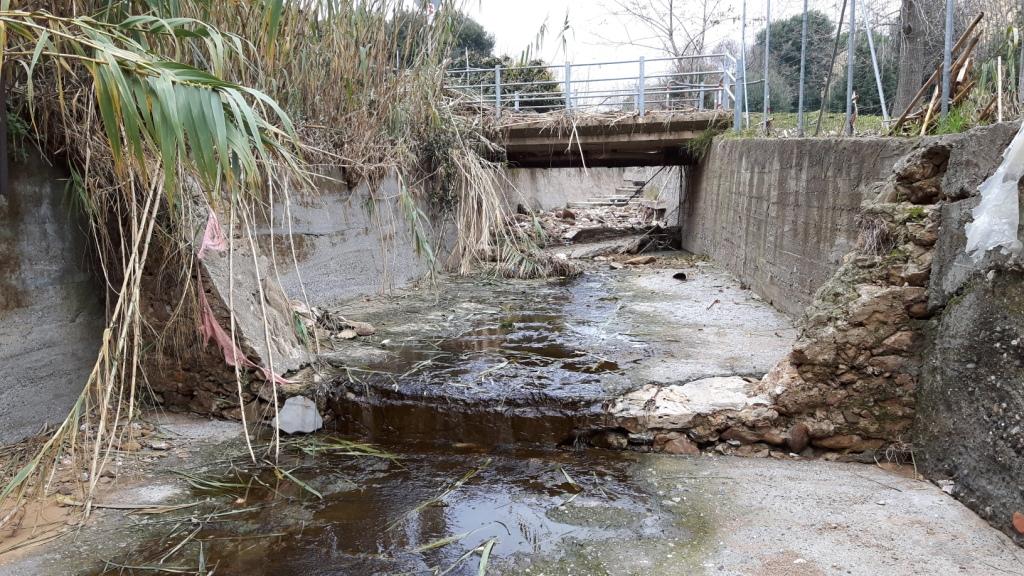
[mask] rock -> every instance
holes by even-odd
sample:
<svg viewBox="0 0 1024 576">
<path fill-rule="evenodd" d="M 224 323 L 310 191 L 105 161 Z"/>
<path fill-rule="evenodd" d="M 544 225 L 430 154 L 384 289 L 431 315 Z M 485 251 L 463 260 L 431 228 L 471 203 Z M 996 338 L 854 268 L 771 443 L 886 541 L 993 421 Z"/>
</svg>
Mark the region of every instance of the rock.
<svg viewBox="0 0 1024 576">
<path fill-rule="evenodd" d="M 743 445 L 736 449 L 735 454 L 739 456 L 758 458 L 765 458 L 769 456 L 770 452 L 770 446 L 760 443 L 755 444 Z"/>
<path fill-rule="evenodd" d="M 907 352 L 913 347 L 916 340 L 916 336 L 914 332 L 905 329 L 894 334 L 883 341 L 882 346 L 886 351 Z"/>
<path fill-rule="evenodd" d="M 906 358 L 898 355 L 886 355 L 872 358 L 869 362 L 869 365 L 883 372 L 895 372 L 901 370 L 906 364 Z"/>
<path fill-rule="evenodd" d="M 345 340 L 352 339 L 358 337 L 358 333 L 354 329 L 348 328 L 350 329 L 345 329 L 337 333 L 335 336 L 340 339 L 347 339 Z"/>
<path fill-rule="evenodd" d="M 685 272 L 678 272 L 672 275 L 673 279 L 679 280 L 682 281 L 686 281 L 687 279 Z"/>
<path fill-rule="evenodd" d="M 140 443 L 134 440 L 129 441 L 125 442 L 121 445 L 120 450 L 128 452 L 135 452 L 141 449 L 142 447 Z"/>
<path fill-rule="evenodd" d="M 1012 524 L 1015 530 L 1020 534 L 1024 535 L 1024 513 L 1018 512 L 1020 511 L 1015 511 L 1012 516 Z"/>
<path fill-rule="evenodd" d="M 941 192 L 941 176 L 934 176 L 916 182 L 912 184 L 901 186 L 902 191 L 906 192 L 906 199 L 914 204 L 933 204 L 939 199 Z"/>
<path fill-rule="evenodd" d="M 656 261 L 656 257 L 649 255 L 645 255 L 643 256 L 637 256 L 624 261 L 624 265 L 645 265 L 650 264 Z"/>
<path fill-rule="evenodd" d="M 618 431 L 603 431 L 592 435 L 590 439 L 590 444 L 595 447 L 613 450 L 623 450 L 627 448 L 630 440 L 626 434 Z"/>
<path fill-rule="evenodd" d="M 153 450 L 160 451 L 165 451 L 170 449 L 171 447 L 169 443 L 165 441 L 150 441 L 147 446 Z"/>
<path fill-rule="evenodd" d="M 786 440 L 786 444 L 792 453 L 801 453 L 807 447 L 810 441 L 810 431 L 806 424 L 802 423 L 797 423 L 790 428 Z"/>
<path fill-rule="evenodd" d="M 614 270 L 618 270 L 623 268 L 625 266 L 622 263 L 613 261 L 609 263 L 609 267 Z"/>
<path fill-rule="evenodd" d="M 682 455 L 688 455 L 695 456 L 700 454 L 700 450 L 698 446 L 685 436 L 683 436 L 667 441 L 662 447 L 662 451 L 669 454 Z"/>
<path fill-rule="evenodd" d="M 907 309 L 908 314 L 911 318 L 918 319 L 926 319 L 932 316 L 927 304 L 928 303 L 917 303 L 910 305 Z"/>
<path fill-rule="evenodd" d="M 355 331 L 358 336 L 369 336 L 375 334 L 376 330 L 371 324 L 364 322 L 352 321 L 347 322 L 351 328 Z"/>
<path fill-rule="evenodd" d="M 858 435 L 838 435 L 814 440 L 813 445 L 820 448 L 831 450 L 846 450 L 852 448 L 862 441 Z"/>
<path fill-rule="evenodd" d="M 259 420 L 260 404 L 258 401 L 255 400 L 246 404 L 244 410 L 244 414 L 248 425 Z M 242 408 L 237 406 L 223 410 L 221 414 L 224 417 L 233 420 L 241 420 L 243 413 Z"/>
<path fill-rule="evenodd" d="M 306 433 L 313 432 L 323 427 L 323 419 L 317 409 L 315 402 L 303 396 L 293 396 L 286 400 L 275 421 L 275 425 L 285 434 Z"/>
<path fill-rule="evenodd" d="M 612 401 L 607 410 L 613 426 L 622 428 L 635 433 L 645 429 L 677 430 L 691 428 L 697 418 L 723 412 L 738 412 L 757 405 L 768 406 L 768 397 L 751 393 L 748 389 L 751 385 L 740 376 L 704 378 L 682 385 L 659 386 L 647 385 Z"/>
<path fill-rule="evenodd" d="M 760 435 L 752 431 L 736 427 L 731 427 L 723 432 L 720 437 L 730 443 L 735 442 L 739 444 L 753 444 L 759 442 L 761 439 Z"/>
</svg>

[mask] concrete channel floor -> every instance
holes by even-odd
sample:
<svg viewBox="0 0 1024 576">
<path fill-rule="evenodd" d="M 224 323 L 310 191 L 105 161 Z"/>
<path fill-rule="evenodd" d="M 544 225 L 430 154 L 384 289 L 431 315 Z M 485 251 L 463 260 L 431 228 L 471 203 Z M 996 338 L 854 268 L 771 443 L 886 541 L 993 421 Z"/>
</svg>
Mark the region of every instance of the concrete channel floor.
<svg viewBox="0 0 1024 576">
<path fill-rule="evenodd" d="M 278 506 L 248 523 L 207 533 L 205 554 L 218 575 L 254 574 L 299 575 L 428 574 L 454 565 L 450 574 L 477 574 L 479 555 L 458 563 L 460 556 L 493 537 L 497 539 L 488 573 L 559 576 L 640 575 L 664 576 L 971 575 L 1024 574 L 1024 551 L 934 485 L 872 465 L 788 459 L 707 456 L 691 457 L 587 450 L 584 454 L 564 451 L 490 452 L 454 447 L 422 459 L 395 446 L 406 472 L 425 480 L 428 491 L 442 491 L 447 483 L 419 467 L 444 461 L 462 471 L 489 461 L 494 475 L 482 474 L 442 497 L 444 507 L 425 508 L 410 516 L 422 496 L 415 480 L 394 488 L 400 499 L 386 501 L 387 509 L 371 509 L 372 520 L 356 529 L 348 523 L 369 517 L 345 515 L 322 527 L 310 507 L 352 506 L 350 499 L 334 501 L 321 482 L 306 476 L 306 481 L 326 492 L 323 503 L 283 489 Z M 159 573 L 152 569 L 123 570 L 115 565 L 151 566 L 193 529 L 189 518 L 202 517 L 200 510 L 171 514 L 184 520 L 131 516 L 116 510 L 100 510 L 90 524 L 62 539 L 0 559 L 0 576 Z M 195 501 L 200 493 L 167 470 L 186 462 L 237 452 L 239 440 L 228 440 L 225 428 L 194 417 L 172 416 L 162 429 L 174 430 L 183 447 L 165 461 L 139 478 L 126 477 L 100 498 L 103 502 L 161 504 Z M 195 569 L 196 553 L 193 542 L 161 564 L 169 570 Z M 362 478 L 368 485 L 353 494 L 374 501 L 374 484 L 388 480 L 379 474 Z M 230 545 L 232 537 L 257 537 L 261 531 L 280 535 L 239 548 Z M 445 549 L 415 553 L 418 546 L 465 534 Z M 553 481 L 563 469 L 573 476 L 577 489 Z M 180 522 L 188 528 L 169 540 L 166 535 Z M 399 521 L 409 523 L 392 534 L 385 528 Z M 154 541 L 168 541 L 153 554 Z"/>
<path fill-rule="evenodd" d="M 790 458 L 687 457 L 589 449 L 555 449 L 545 442 L 485 444 L 459 437 L 379 438 L 380 447 L 397 457 L 386 459 L 292 450 L 282 464 L 321 498 L 266 469 L 248 466 L 237 425 L 187 416 L 150 414 L 169 450 L 145 450 L 99 495 L 101 504 L 196 504 L 195 508 L 144 517 L 101 508 L 87 525 L 59 539 L 0 559 L 0 576 L 67 574 L 154 574 L 159 567 L 196 574 L 199 553 L 218 576 L 261 574 L 331 575 L 396 574 L 477 574 L 481 546 L 493 541 L 488 574 L 567 576 L 614 575 L 989 575 L 1024 574 L 1024 551 L 933 484 L 871 465 Z M 597 400 L 650 382 L 671 383 L 728 373 L 759 377 L 791 344 L 796 332 L 791 322 L 713 266 L 691 260 L 664 258 L 659 266 L 612 271 L 595 269 L 571 285 L 508 282 L 482 288 L 455 284 L 439 296 L 365 302 L 367 315 L 376 307 L 381 345 L 353 355 L 394 363 L 395 341 L 421 342 L 426 335 L 462 334 L 457 356 L 467 374 L 441 371 L 441 380 L 496 372 L 503 354 L 519 362 L 547 349 L 554 364 L 597 358 L 608 358 L 624 368 L 577 380 L 559 372 L 554 379 L 570 397 Z M 196 478 L 275 486 L 271 491 L 247 488 L 197 489 L 181 472 Z M 443 388 L 443 394 L 478 392 L 486 396 L 489 388 Z M 299 447 L 331 439 L 327 434 L 295 439 Z M 558 327 L 559 334 L 534 334 L 534 327 Z M 687 270 L 686 283 L 671 278 L 678 267 Z M 553 368 L 541 362 L 540 375 Z M 463 484 L 452 481 L 473 472 Z M 508 312 L 530 307 L 527 315 Z M 412 391 L 428 391 L 421 381 Z"/>
</svg>

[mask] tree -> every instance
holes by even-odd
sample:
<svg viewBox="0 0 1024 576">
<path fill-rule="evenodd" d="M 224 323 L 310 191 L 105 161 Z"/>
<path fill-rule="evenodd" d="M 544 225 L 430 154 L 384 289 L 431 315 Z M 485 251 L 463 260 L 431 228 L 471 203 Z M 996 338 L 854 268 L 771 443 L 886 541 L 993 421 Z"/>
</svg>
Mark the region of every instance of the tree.
<svg viewBox="0 0 1024 576">
<path fill-rule="evenodd" d="M 472 66 L 482 70 L 472 75 L 472 84 L 486 86 L 478 93 L 488 101 L 494 100 L 495 92 L 492 87 L 495 82 L 494 68 L 499 65 L 503 68 L 501 73 L 503 104 L 508 105 L 514 101 L 515 93 L 519 93 L 521 105 L 524 109 L 540 112 L 544 112 L 565 107 L 559 84 L 549 68 L 542 67 L 545 63 L 541 60 L 518 61 L 507 55 L 499 57 L 491 56 L 476 61 Z"/>
<path fill-rule="evenodd" d="M 776 111 L 795 111 L 797 104 L 795 96 L 799 86 L 800 61 L 802 37 L 802 16 L 798 15 L 772 22 L 771 31 L 769 78 L 772 109 Z M 825 80 L 829 64 L 831 45 L 834 39 L 834 24 L 828 16 L 817 10 L 807 12 L 808 28 L 805 91 L 805 110 L 813 110 L 820 106 L 820 88 Z M 763 62 L 765 32 L 763 28 L 756 35 L 754 45 L 748 58 L 748 77 L 759 78 L 762 74 L 753 72 L 754 63 Z M 762 91 L 752 90 L 748 96 L 752 109 L 760 109 L 763 97 Z"/>
<path fill-rule="evenodd" d="M 494 38 L 481 24 L 462 12 L 454 12 L 446 22 L 451 39 L 448 55 L 453 61 L 461 62 L 464 67 L 467 56 L 471 63 L 493 56 Z M 398 27 L 398 42 L 400 59 L 404 66 L 412 66 L 417 52 L 428 48 L 427 39 L 428 28 L 424 24 L 427 17 L 423 11 L 403 9 L 397 12 L 394 17 Z"/>
<path fill-rule="evenodd" d="M 467 57 L 471 60 L 493 56 L 493 51 L 495 44 L 494 36 L 488 32 L 480 23 L 460 11 L 451 18 L 455 36 L 451 52 L 452 58 L 456 60 Z"/>
<path fill-rule="evenodd" d="M 898 116 L 911 104 L 911 100 L 927 78 L 934 70 L 937 62 L 941 60 L 943 41 L 943 15 L 945 11 L 943 0 L 902 0 L 900 12 L 900 53 L 895 96 L 893 103 L 893 113 Z"/>
<path fill-rule="evenodd" d="M 711 32 L 733 16 L 731 3 L 720 0 L 614 0 L 608 4 L 609 11 L 618 18 L 639 23 L 645 31 L 644 36 L 629 39 L 628 44 L 653 49 L 673 57 L 704 54 L 707 41 Z"/>
<path fill-rule="evenodd" d="M 868 43 L 866 34 L 859 30 L 855 51 L 854 78 L 854 89 L 858 96 L 858 110 L 860 114 L 881 115 L 881 106 Z M 844 74 L 834 74 L 834 80 L 830 90 L 830 110 L 845 110 L 846 92 L 846 58 L 836 64 L 842 67 Z M 887 104 L 892 115 L 891 95 L 896 91 L 897 73 L 893 66 L 885 66 L 880 63 L 883 90 L 887 97 Z M 876 33 L 873 36 L 876 47 L 889 42 L 886 36 Z M 848 35 L 843 33 L 841 41 L 845 46 Z"/>
</svg>

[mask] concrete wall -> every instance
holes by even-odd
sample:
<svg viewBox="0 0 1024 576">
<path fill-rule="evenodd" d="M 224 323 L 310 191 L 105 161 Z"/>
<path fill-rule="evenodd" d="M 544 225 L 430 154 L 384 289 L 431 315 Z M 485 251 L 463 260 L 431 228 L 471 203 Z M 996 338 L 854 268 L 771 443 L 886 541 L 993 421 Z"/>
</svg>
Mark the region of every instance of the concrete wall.
<svg viewBox="0 0 1024 576">
<path fill-rule="evenodd" d="M 678 224 L 682 168 L 677 166 L 662 168 L 653 167 L 619 168 L 593 168 L 585 170 L 574 168 L 540 168 L 510 169 L 507 174 L 511 185 L 507 193 L 508 202 L 514 207 L 518 205 L 532 211 L 547 211 L 566 207 L 570 202 L 584 202 L 596 197 L 608 196 L 616 193 L 616 188 L 630 185 L 634 181 L 648 182 L 641 200 L 648 206 L 665 210 L 665 221 L 672 225 Z"/>
<path fill-rule="evenodd" d="M 751 288 L 784 312 L 797 316 L 811 301 L 816 290 L 835 271 L 843 255 L 850 251 L 856 238 L 855 220 L 864 194 L 861 187 L 886 177 L 897 160 L 914 146 L 913 139 L 739 139 L 717 138 L 701 166 L 689 169 L 680 213 L 683 249 L 707 255 L 746 282 Z"/>
<path fill-rule="evenodd" d="M 584 201 L 593 196 L 612 194 L 615 188 L 624 185 L 627 169 L 623 168 L 592 168 L 587 170 L 576 168 L 550 168 L 538 169 L 524 168 L 522 169 L 509 169 L 508 174 L 509 180 L 513 187 L 509 194 L 510 203 L 514 206 L 520 203 L 529 210 L 544 211 L 567 207 L 567 203 Z"/>
<path fill-rule="evenodd" d="M 68 210 L 63 173 L 33 158 L 26 163 L 12 166 L 7 196 L 0 194 L 0 368 L 0 389 L 3 395 L 0 405 L 0 443 L 14 442 L 39 431 L 43 425 L 62 422 L 80 392 L 96 358 L 104 321 L 100 283 L 88 273 L 86 248 L 90 241 L 84 232 L 84 224 Z"/>
<path fill-rule="evenodd" d="M 291 200 L 291 227 L 296 259 L 292 258 L 284 203 L 279 198 L 274 211 L 274 227 L 264 226 L 258 232 L 258 241 L 265 256 L 273 253 L 284 290 L 293 298 L 301 297 L 299 275 L 312 305 L 332 304 L 361 295 L 374 294 L 409 284 L 430 272 L 430 261 L 426 252 L 417 253 L 412 221 L 399 201 L 400 187 L 396 178 L 387 178 L 371 192 L 369 185 L 362 184 L 352 189 L 337 181 L 321 181 L 316 195 Z M 423 212 L 417 220 L 419 233 L 431 246 L 440 262 L 447 255 L 445 238 L 440 236 L 440 226 L 434 227 L 426 214 L 427 207 L 421 203 L 417 207 Z"/>
</svg>

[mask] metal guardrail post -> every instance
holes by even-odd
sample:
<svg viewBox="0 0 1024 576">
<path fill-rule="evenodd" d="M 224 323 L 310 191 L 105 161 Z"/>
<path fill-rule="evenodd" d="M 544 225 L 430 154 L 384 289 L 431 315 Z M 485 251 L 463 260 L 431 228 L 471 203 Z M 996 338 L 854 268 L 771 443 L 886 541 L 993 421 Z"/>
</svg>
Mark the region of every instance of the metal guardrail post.
<svg viewBox="0 0 1024 576">
<path fill-rule="evenodd" d="M 501 82 L 501 65 L 495 65 L 495 94 L 496 116 L 500 118 L 502 105 Z"/>
<path fill-rule="evenodd" d="M 564 72 L 564 97 L 566 110 L 570 110 L 572 108 L 571 97 L 571 63 L 566 62 Z"/>
<path fill-rule="evenodd" d="M 518 112 L 520 109 L 520 93 L 521 92 L 517 91 L 514 94 L 514 110 Z"/>
<path fill-rule="evenodd" d="M 639 66 L 638 84 L 637 93 L 637 111 L 642 118 L 645 114 L 645 58 L 641 55 L 638 62 Z"/>
</svg>

